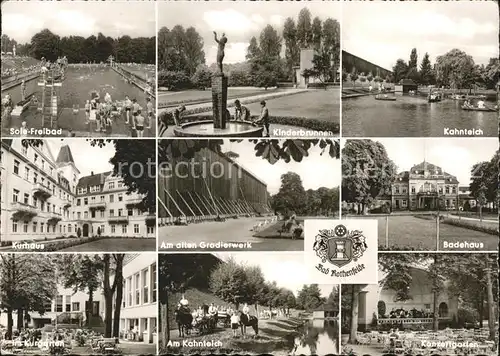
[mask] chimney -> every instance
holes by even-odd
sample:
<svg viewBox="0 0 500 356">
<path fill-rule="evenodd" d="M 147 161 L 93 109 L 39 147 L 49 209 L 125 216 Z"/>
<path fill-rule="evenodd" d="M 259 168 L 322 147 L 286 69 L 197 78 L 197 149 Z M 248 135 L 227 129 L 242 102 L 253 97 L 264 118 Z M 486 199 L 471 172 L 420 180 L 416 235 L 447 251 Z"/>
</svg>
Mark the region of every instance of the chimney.
<svg viewBox="0 0 500 356">
<path fill-rule="evenodd" d="M 91 170 L 91 176 L 95 175 L 94 174 L 93 170 L 92 172 Z"/>
</svg>

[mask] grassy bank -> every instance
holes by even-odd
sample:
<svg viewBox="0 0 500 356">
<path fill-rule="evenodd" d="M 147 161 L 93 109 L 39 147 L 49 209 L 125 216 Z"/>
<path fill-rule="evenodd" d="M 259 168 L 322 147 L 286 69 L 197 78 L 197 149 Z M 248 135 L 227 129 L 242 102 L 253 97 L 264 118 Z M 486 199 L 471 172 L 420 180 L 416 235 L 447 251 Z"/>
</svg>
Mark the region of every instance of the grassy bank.
<svg viewBox="0 0 500 356">
<path fill-rule="evenodd" d="M 456 218 L 444 217 L 442 223 L 450 225 L 464 228 L 476 231 L 498 236 L 499 230 L 498 222 L 493 221 L 489 220 L 485 221 L 460 219 Z"/>
</svg>

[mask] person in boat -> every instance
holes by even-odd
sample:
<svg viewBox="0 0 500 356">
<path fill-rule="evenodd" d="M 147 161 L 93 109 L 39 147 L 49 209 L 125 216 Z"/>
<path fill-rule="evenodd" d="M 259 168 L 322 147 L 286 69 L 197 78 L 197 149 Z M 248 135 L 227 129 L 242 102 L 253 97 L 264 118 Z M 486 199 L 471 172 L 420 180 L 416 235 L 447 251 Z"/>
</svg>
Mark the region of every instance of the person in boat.
<svg viewBox="0 0 500 356">
<path fill-rule="evenodd" d="M 487 108 L 485 106 L 485 102 L 483 100 L 479 100 L 477 104 L 477 108 L 479 109 L 483 109 Z"/>
<path fill-rule="evenodd" d="M 388 98 L 388 95 L 386 94 L 384 94 L 384 98 Z"/>
</svg>

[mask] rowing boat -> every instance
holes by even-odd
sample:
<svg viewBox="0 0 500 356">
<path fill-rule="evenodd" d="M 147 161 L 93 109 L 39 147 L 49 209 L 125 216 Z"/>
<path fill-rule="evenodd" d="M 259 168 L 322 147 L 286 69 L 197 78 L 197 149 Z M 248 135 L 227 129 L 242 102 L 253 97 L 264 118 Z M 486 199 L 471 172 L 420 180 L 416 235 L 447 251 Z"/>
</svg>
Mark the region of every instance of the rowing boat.
<svg viewBox="0 0 500 356">
<path fill-rule="evenodd" d="M 396 101 L 396 97 L 383 97 L 375 96 L 375 100 L 390 101 Z"/>
<path fill-rule="evenodd" d="M 461 106 L 462 110 L 469 111 L 473 111 L 490 112 L 494 112 L 499 111 L 492 108 L 473 108 Z"/>
</svg>

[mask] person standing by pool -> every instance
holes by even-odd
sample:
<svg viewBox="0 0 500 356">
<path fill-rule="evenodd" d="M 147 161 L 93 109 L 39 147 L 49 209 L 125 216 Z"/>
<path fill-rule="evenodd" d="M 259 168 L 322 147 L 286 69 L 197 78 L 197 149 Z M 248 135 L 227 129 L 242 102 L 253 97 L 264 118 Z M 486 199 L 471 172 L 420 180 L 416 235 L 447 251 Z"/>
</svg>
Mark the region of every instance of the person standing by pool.
<svg viewBox="0 0 500 356">
<path fill-rule="evenodd" d="M 90 106 L 90 100 L 87 100 L 85 104 L 85 111 L 86 119 L 86 123 L 87 125 L 89 123 L 90 113 L 91 104 Z"/>
<path fill-rule="evenodd" d="M 138 110 L 137 114 L 135 117 L 135 127 L 137 135 L 137 137 L 143 137 L 144 133 L 144 126 L 145 120 L 144 116 L 141 115 L 141 110 Z"/>
<path fill-rule="evenodd" d="M 235 114 L 234 116 L 236 121 L 250 121 L 250 115 L 251 117 L 250 111 L 246 106 L 242 106 L 239 100 L 237 99 L 234 104 L 235 104 Z"/>
<path fill-rule="evenodd" d="M 265 101 L 261 101 L 261 113 L 259 118 L 255 123 L 255 124 L 264 126 L 266 130 L 266 136 L 268 137 L 270 136 L 270 132 L 269 127 L 270 129 L 269 118 L 269 112 Z"/>
<path fill-rule="evenodd" d="M 135 98 L 133 99 L 132 100 L 132 129 L 135 129 L 136 123 L 136 117 L 138 114 L 139 109 L 140 111 L 140 106 Z"/>
<path fill-rule="evenodd" d="M 154 121 L 154 108 L 153 103 L 152 103 L 150 98 L 149 97 L 145 100 L 147 101 L 146 108 L 147 106 L 147 112 L 148 130 L 150 130 L 152 126 L 152 122 Z"/>
<path fill-rule="evenodd" d="M 132 102 L 128 96 L 125 96 L 125 101 L 124 106 L 125 104 L 126 122 L 124 123 L 129 124 L 130 120 L 130 114 L 132 107 Z"/>
</svg>

